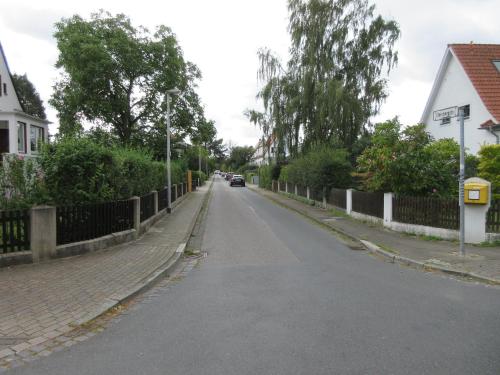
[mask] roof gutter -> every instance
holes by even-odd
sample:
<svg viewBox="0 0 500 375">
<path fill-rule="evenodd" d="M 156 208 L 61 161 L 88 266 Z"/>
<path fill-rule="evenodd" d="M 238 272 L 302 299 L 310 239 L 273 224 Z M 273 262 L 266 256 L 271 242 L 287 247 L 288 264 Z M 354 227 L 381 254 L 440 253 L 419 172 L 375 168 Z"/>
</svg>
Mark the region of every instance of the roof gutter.
<svg viewBox="0 0 500 375">
<path fill-rule="evenodd" d="M 497 127 L 499 126 L 497 125 L 492 125 L 484 128 L 493 135 L 496 139 L 496 143 L 497 145 L 500 144 L 500 137 L 493 128 L 494 126 Z"/>
</svg>

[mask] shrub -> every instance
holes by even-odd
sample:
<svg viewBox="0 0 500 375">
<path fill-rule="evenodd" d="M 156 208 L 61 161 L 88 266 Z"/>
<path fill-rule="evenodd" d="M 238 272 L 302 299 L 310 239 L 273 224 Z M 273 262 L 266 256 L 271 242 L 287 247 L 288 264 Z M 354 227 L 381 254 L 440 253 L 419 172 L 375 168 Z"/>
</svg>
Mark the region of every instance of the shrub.
<svg viewBox="0 0 500 375">
<path fill-rule="evenodd" d="M 0 209 L 16 209 L 27 208 L 33 205 L 44 203 L 48 200 L 47 192 L 45 188 L 40 167 L 34 159 L 27 159 L 14 155 L 4 156 L 4 161 L 0 168 Z"/>
<path fill-rule="evenodd" d="M 479 155 L 478 172 L 478 176 L 491 182 L 492 186 L 492 191 L 496 198 L 500 198 L 500 145 L 486 145 L 480 148 Z"/>
<path fill-rule="evenodd" d="M 351 165 L 348 159 L 348 153 L 342 149 L 335 149 L 324 146 L 311 151 L 305 155 L 291 161 L 286 167 L 282 168 L 281 173 L 279 178 L 283 181 L 286 181 L 303 186 L 308 186 L 314 189 L 330 188 L 332 187 L 345 188 L 349 186 L 351 182 Z"/>
<path fill-rule="evenodd" d="M 258 171 L 259 175 L 259 187 L 267 189 L 271 189 L 272 187 L 273 173 L 273 166 L 267 165 L 265 165 L 260 167 Z"/>
<path fill-rule="evenodd" d="M 67 204 L 99 202 L 128 198 L 135 195 L 143 195 L 152 190 L 162 189 L 166 180 L 166 163 L 154 161 L 147 152 L 122 148 L 110 148 L 97 144 L 86 138 L 68 138 L 53 144 L 45 145 L 40 157 L 40 162 L 44 175 L 44 179 L 51 201 L 56 204 Z"/>
<path fill-rule="evenodd" d="M 193 181 L 197 180 L 199 178 L 200 180 L 200 184 L 203 184 L 207 179 L 207 175 L 202 171 L 195 170 L 197 171 L 192 171 L 192 177 Z"/>
</svg>

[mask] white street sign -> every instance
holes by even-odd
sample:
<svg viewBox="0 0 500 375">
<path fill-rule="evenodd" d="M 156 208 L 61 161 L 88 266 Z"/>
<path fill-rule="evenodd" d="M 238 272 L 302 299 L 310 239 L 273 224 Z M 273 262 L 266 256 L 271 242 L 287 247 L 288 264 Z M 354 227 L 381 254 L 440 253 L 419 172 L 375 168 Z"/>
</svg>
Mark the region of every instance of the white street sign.
<svg viewBox="0 0 500 375">
<path fill-rule="evenodd" d="M 457 117 L 458 115 L 458 106 L 453 106 L 455 107 L 451 107 L 434 111 L 433 114 L 433 121 L 437 121 L 441 120 L 445 118 L 450 118 Z"/>
</svg>

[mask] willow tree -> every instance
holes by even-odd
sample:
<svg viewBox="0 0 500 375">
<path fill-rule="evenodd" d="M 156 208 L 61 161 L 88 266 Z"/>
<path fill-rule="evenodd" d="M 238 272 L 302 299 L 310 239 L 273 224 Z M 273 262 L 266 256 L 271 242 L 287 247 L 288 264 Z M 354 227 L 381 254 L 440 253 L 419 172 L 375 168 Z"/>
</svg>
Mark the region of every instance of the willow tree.
<svg viewBox="0 0 500 375">
<path fill-rule="evenodd" d="M 367 124 L 371 116 L 376 114 L 387 95 L 387 76 L 398 60 L 394 46 L 400 34 L 396 21 L 386 21 L 379 15 L 375 15 L 375 6 L 369 4 L 367 0 L 289 0 L 289 31 L 291 38 L 290 59 L 285 70 L 276 57 L 267 50 L 259 51 L 260 66 L 258 76 L 264 85 L 258 95 L 263 100 L 265 111 L 270 116 L 271 131 L 281 143 L 287 145 L 292 156 L 300 150 L 308 150 L 319 144 L 334 144 L 350 149 Z M 298 144 L 302 136 L 304 144 Z"/>
</svg>

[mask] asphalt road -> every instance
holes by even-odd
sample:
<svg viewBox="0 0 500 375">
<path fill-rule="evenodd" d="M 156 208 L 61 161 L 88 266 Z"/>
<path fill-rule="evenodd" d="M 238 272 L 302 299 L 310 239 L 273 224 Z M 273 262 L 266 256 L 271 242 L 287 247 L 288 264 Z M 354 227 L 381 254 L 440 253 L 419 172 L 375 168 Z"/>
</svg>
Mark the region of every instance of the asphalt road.
<svg viewBox="0 0 500 375">
<path fill-rule="evenodd" d="M 427 273 L 387 263 L 364 252 L 351 250 L 336 240 L 331 233 L 298 215 L 276 205 L 246 188 L 230 188 L 222 179 L 216 179 L 213 194 L 206 218 L 202 249 L 209 254 L 182 279 L 156 292 L 153 298 L 139 304 L 100 334 L 87 341 L 12 371 L 13 374 L 121 374 L 218 374 L 287 374 L 500 374 L 500 289 L 453 279 L 439 274 Z"/>
</svg>

